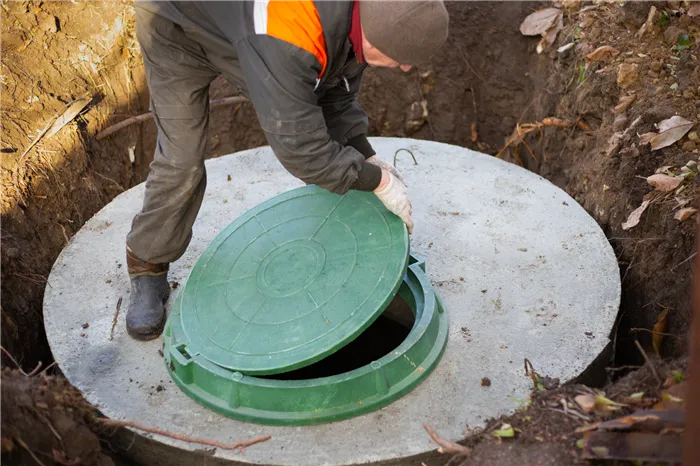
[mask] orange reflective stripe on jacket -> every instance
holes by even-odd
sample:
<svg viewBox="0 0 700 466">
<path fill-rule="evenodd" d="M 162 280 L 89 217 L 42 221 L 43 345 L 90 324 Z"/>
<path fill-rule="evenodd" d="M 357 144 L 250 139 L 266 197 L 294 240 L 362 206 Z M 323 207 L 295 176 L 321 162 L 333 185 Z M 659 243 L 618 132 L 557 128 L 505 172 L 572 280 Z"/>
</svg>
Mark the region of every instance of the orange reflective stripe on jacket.
<svg viewBox="0 0 700 466">
<path fill-rule="evenodd" d="M 315 56 L 322 67 L 318 77 L 322 77 L 326 68 L 327 60 L 327 53 L 324 35 L 319 15 L 313 2 L 309 0 L 295 1 L 273 0 L 256 0 L 254 7 L 254 17 L 255 33 L 260 34 L 266 34 L 299 47 Z"/>
</svg>

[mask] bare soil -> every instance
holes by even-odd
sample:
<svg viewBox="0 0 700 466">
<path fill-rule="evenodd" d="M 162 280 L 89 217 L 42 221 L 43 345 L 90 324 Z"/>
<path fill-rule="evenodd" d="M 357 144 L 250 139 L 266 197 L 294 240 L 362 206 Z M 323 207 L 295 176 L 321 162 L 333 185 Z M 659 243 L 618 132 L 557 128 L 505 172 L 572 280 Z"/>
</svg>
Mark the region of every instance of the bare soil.
<svg viewBox="0 0 700 466">
<path fill-rule="evenodd" d="M 542 175 L 572 195 L 599 222 L 618 254 L 624 292 L 618 322 L 611 336 L 615 343 L 610 366 L 641 365 L 643 360 L 633 341 L 638 340 L 653 354 L 650 331 L 662 310 L 670 309 L 660 351 L 662 358 L 686 354 L 695 215 L 684 222 L 673 219 L 675 204 L 672 198 L 650 205 L 637 226 L 625 231 L 621 225 L 652 189 L 644 179 L 663 166 L 681 167 L 698 156 L 698 146 L 687 135 L 677 143 L 657 151 L 639 143 L 639 135 L 654 130 L 654 124 L 675 114 L 697 122 L 700 99 L 700 64 L 697 57 L 698 16 L 691 19 L 680 2 L 566 3 L 563 28 L 555 44 L 540 55 L 535 50 L 539 38 L 521 36 L 518 27 L 528 14 L 553 2 L 451 2 L 451 38 L 430 64 L 405 73 L 396 70 L 368 69 L 359 99 L 369 115 L 371 135 L 423 138 L 450 143 L 497 155 L 512 138 L 516 125 L 541 122 L 549 116 L 568 122 L 568 126 L 545 126 L 523 138 L 532 153 L 522 144 L 507 148 L 500 156 Z M 121 192 L 145 180 L 156 140 L 153 122 L 134 125 L 98 142 L 94 135 L 126 117 L 148 112 L 148 94 L 138 47 L 133 35 L 133 5 L 129 2 L 14 2 L 1 3 L 2 63 L 2 201 L 2 344 L 28 372 L 40 361 L 49 364 L 51 356 L 43 329 L 42 299 L 51 267 L 59 253 L 83 223 Z M 535 401 L 527 415 L 538 427 L 512 441 L 496 441 L 492 435 L 470 440 L 474 453 L 465 464 L 486 465 L 529 464 L 562 465 L 576 462 L 576 451 L 568 434 L 577 426 L 547 410 L 539 412 Z M 209 138 L 210 158 L 266 144 L 250 103 L 214 109 Z M 68 103 L 85 96 L 93 101 L 77 119 L 21 156 L 40 130 Z M 621 53 L 601 62 L 588 62 L 584 56 L 602 45 L 612 45 Z M 621 65 L 637 65 L 637 76 L 624 89 L 616 82 Z M 622 123 L 611 110 L 628 93 L 636 96 Z M 213 100 L 235 93 L 224 80 L 217 80 L 209 91 Z M 635 36 L 653 5 L 659 10 L 653 24 L 640 39 Z M 696 186 L 689 176 L 682 194 L 697 208 Z M 629 392 L 646 383 L 644 371 L 631 373 Z M 678 34 L 689 36 L 689 45 L 678 48 Z M 555 49 L 573 41 L 574 47 L 560 54 Z M 610 140 L 615 132 L 623 133 L 611 151 Z M 590 131 L 574 125 L 581 119 Z M 619 367 L 608 374 L 625 374 Z M 519 426 L 517 417 L 508 419 Z"/>
<path fill-rule="evenodd" d="M 100 440 L 92 428 L 95 416 L 93 408 L 83 399 L 81 394 L 62 377 L 48 376 L 44 374 L 30 377 L 8 368 L 3 371 L 2 386 L 2 451 L 4 464 L 75 464 L 95 466 L 113 466 L 114 462 L 102 452 Z"/>
</svg>

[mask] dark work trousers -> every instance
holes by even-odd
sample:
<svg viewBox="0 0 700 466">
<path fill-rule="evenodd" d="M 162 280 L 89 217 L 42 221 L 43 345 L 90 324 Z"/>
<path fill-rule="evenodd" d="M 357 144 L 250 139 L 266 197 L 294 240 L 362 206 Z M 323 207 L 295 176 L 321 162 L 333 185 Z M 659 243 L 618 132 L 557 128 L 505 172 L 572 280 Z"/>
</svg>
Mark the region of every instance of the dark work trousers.
<svg viewBox="0 0 700 466">
<path fill-rule="evenodd" d="M 209 117 L 209 86 L 217 76 L 222 75 L 235 87 L 242 88 L 244 84 L 234 46 L 216 36 L 203 33 L 201 29 L 177 24 L 136 6 L 136 32 L 142 52 L 150 95 L 150 105 L 158 131 L 157 144 L 147 180 L 142 210 L 133 219 L 132 228 L 127 237 L 127 245 L 140 260 L 158 264 L 173 262 L 184 253 L 191 239 L 192 227 L 201 205 L 206 185 L 206 176 L 204 163 Z"/>
</svg>

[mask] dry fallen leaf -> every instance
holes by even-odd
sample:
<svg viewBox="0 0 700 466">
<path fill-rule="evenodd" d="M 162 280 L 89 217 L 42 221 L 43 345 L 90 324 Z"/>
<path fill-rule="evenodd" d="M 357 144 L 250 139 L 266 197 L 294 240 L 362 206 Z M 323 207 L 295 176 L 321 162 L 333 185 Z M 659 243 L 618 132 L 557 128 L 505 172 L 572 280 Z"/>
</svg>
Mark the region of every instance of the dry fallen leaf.
<svg viewBox="0 0 700 466">
<path fill-rule="evenodd" d="M 77 116 L 91 101 L 90 97 L 76 100 L 69 104 L 65 110 L 52 125 L 44 137 L 49 138 L 55 134 Z"/>
<path fill-rule="evenodd" d="M 636 94 L 631 94 L 629 95 L 620 97 L 618 105 L 613 108 L 613 113 L 624 113 L 627 109 L 636 98 Z"/>
<path fill-rule="evenodd" d="M 608 141 L 608 146 L 605 151 L 606 157 L 610 157 L 616 153 L 620 149 L 622 142 L 624 134 L 621 130 L 613 134 Z"/>
<path fill-rule="evenodd" d="M 666 333 L 667 323 L 668 309 L 664 309 L 659 315 L 655 324 L 652 329 L 652 344 L 656 354 L 660 356 L 660 350 L 664 335 Z"/>
<path fill-rule="evenodd" d="M 657 133 L 652 132 L 648 132 L 641 135 L 640 136 L 640 144 L 651 144 L 652 140 L 659 134 Z"/>
<path fill-rule="evenodd" d="M 630 229 L 638 224 L 641 218 L 641 216 L 651 202 L 651 199 L 647 199 L 642 202 L 642 204 L 630 214 L 626 221 L 622 223 L 622 229 L 626 230 Z"/>
<path fill-rule="evenodd" d="M 581 408 L 586 413 L 590 413 L 594 412 L 600 415 L 606 415 L 619 410 L 621 406 L 627 406 L 608 399 L 601 394 L 598 395 L 586 394 L 575 396 L 574 400 Z"/>
<path fill-rule="evenodd" d="M 640 143 L 644 144 L 651 143 L 651 150 L 657 150 L 671 145 L 679 140 L 693 127 L 694 123 L 680 116 L 674 116 L 655 124 L 659 131 L 657 134 L 651 133 L 646 133 L 640 136 Z"/>
<path fill-rule="evenodd" d="M 681 139 L 692 127 L 695 124 L 679 116 L 675 116 L 660 122 L 656 125 L 659 130 L 659 133 L 648 132 L 640 136 L 640 144 L 651 144 L 651 150 L 657 150 L 669 146 Z"/>
<path fill-rule="evenodd" d="M 552 45 L 555 41 L 559 32 L 563 29 L 563 17 L 560 15 L 555 22 L 554 25 L 542 34 L 542 38 L 538 44 L 536 50 L 539 55 L 546 49 Z"/>
<path fill-rule="evenodd" d="M 623 398 L 623 400 L 626 404 L 631 405 L 642 405 L 649 401 L 644 399 L 644 392 L 637 392 Z"/>
<path fill-rule="evenodd" d="M 671 395 L 675 397 L 684 401 L 688 398 L 688 394 L 689 384 L 688 380 L 684 380 L 668 388 L 667 392 Z"/>
<path fill-rule="evenodd" d="M 661 402 L 663 405 L 664 409 L 668 409 L 681 408 L 684 403 L 684 399 L 678 397 L 671 394 L 669 389 L 669 391 L 661 391 Z"/>
<path fill-rule="evenodd" d="M 596 424 L 599 431 L 625 432 L 639 432 L 658 433 L 668 429 L 682 428 L 684 424 L 685 415 L 682 411 L 676 410 L 671 411 L 662 409 L 643 409 L 626 416 L 613 419 Z"/>
<path fill-rule="evenodd" d="M 50 118 L 46 125 L 37 135 L 25 150 L 20 157 L 18 163 L 19 164 L 23 161 L 25 157 L 34 146 L 45 137 L 47 138 L 52 136 L 56 133 L 80 113 L 92 100 L 88 98 L 78 99 L 67 104 L 60 110 Z"/>
<path fill-rule="evenodd" d="M 679 177 L 675 177 L 664 174 L 655 174 L 646 178 L 648 184 L 654 188 L 659 191 L 666 192 L 671 191 L 675 189 L 683 182 L 683 178 Z"/>
<path fill-rule="evenodd" d="M 577 433 L 583 433 L 593 431 L 598 429 L 598 424 L 587 424 L 582 426 L 575 429 L 576 434 Z"/>
<path fill-rule="evenodd" d="M 513 428 L 510 424 L 503 424 L 500 429 L 493 431 L 493 433 L 496 437 L 503 438 L 512 438 L 515 436 L 515 432 Z"/>
<path fill-rule="evenodd" d="M 607 59 L 617 55 L 621 52 L 620 51 L 611 46 L 606 45 L 599 47 L 592 52 L 586 55 L 586 59 L 594 62 L 607 60 Z"/>
<path fill-rule="evenodd" d="M 560 53 L 567 52 L 565 51 L 569 50 L 575 46 L 575 44 L 576 43 L 572 42 L 562 46 L 557 49 L 557 52 Z"/>
<path fill-rule="evenodd" d="M 520 31 L 523 35 L 530 36 L 542 35 L 554 25 L 562 15 L 562 11 L 557 8 L 545 8 L 547 9 L 538 10 L 526 17 L 520 26 Z"/>
<path fill-rule="evenodd" d="M 698 210 L 692 207 L 687 207 L 679 210 L 678 210 L 674 216 L 674 219 L 681 221 L 681 222 L 686 220 L 696 213 L 697 211 Z"/>
<path fill-rule="evenodd" d="M 687 12 L 688 16 L 693 17 L 700 16 L 700 4 L 694 4 Z"/>
<path fill-rule="evenodd" d="M 581 408 L 586 414 L 592 412 L 595 406 L 595 396 L 588 394 L 583 394 L 575 397 L 574 400 Z"/>
<path fill-rule="evenodd" d="M 684 207 L 691 202 L 692 202 L 692 199 L 690 198 L 678 196 L 674 198 L 675 203 L 676 201 L 676 207 L 675 205 L 674 209 L 679 209 Z"/>
</svg>

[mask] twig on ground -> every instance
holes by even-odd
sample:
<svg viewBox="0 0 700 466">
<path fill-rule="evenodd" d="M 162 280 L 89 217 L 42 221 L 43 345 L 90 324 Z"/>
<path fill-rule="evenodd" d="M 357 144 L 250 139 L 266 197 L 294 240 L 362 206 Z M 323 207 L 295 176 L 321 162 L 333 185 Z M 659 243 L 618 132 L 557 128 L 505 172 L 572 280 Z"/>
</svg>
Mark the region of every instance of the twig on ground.
<svg viewBox="0 0 700 466">
<path fill-rule="evenodd" d="M 191 443 L 196 443 L 226 450 L 242 449 L 268 440 L 272 437 L 270 435 L 259 437 L 250 440 L 242 441 L 238 441 L 232 444 L 226 444 L 210 440 L 189 437 L 169 432 L 161 429 L 142 426 L 134 422 L 130 421 L 115 420 L 106 418 L 98 418 L 97 421 L 103 425 L 110 427 L 129 427 L 146 432 L 171 438 Z"/>
<path fill-rule="evenodd" d="M 671 268 L 671 272 L 672 271 L 691 260 L 699 253 L 696 251 L 687 258 L 675 266 Z"/>
<path fill-rule="evenodd" d="M 40 373 L 44 373 L 46 372 L 55 365 L 58 363 L 55 361 L 54 361 L 43 369 L 42 369 Z"/>
<path fill-rule="evenodd" d="M 21 447 L 25 449 L 36 462 L 38 464 L 41 466 L 45 466 L 45 464 L 33 453 L 22 439 L 17 437 L 13 437 L 13 440 L 17 442 Z"/>
<path fill-rule="evenodd" d="M 96 135 L 96 140 L 101 140 L 130 125 L 151 119 L 154 115 L 151 111 L 140 115 L 128 118 L 118 123 L 108 127 Z M 249 100 L 242 96 L 232 96 L 227 98 L 212 100 L 209 103 L 211 109 L 240 102 L 244 102 Z"/>
<path fill-rule="evenodd" d="M 660 385 L 663 383 L 655 369 L 652 362 L 642 347 L 638 340 L 634 340 L 635 344 L 649 366 L 652 373 L 659 384 Z"/>
<path fill-rule="evenodd" d="M 113 179 L 105 176 L 94 170 L 93 169 L 93 173 L 94 173 L 101 178 L 107 181 L 109 181 L 111 182 L 118 187 L 121 191 L 125 191 L 125 188 Z"/>
<path fill-rule="evenodd" d="M 470 449 L 466 447 L 453 442 L 448 441 L 441 439 L 433 429 L 427 424 L 423 424 L 424 428 L 430 436 L 433 441 L 439 446 L 438 452 L 443 453 L 449 453 L 460 454 L 467 457 L 470 453 Z"/>
<path fill-rule="evenodd" d="M 49 419 L 47 417 L 40 413 L 38 413 L 40 418 L 45 422 L 51 431 L 61 444 L 61 446 L 64 450 L 63 440 L 61 436 L 56 430 Z"/>
<path fill-rule="evenodd" d="M 530 133 L 536 131 L 542 136 L 543 128 L 548 127 L 573 128 L 577 127 L 585 131 L 590 131 L 590 127 L 580 119 L 573 123 L 554 117 L 544 118 L 541 122 L 517 124 L 514 130 L 514 135 L 508 140 L 504 146 L 495 156 L 499 159 L 506 149 L 512 145 L 517 149 L 520 144 L 525 145 L 533 159 L 537 160 L 533 152 L 527 144 L 524 138 Z"/>
<path fill-rule="evenodd" d="M 644 366 L 634 365 L 621 365 L 623 366 L 612 367 L 608 367 L 604 369 L 609 372 L 614 372 L 624 370 L 636 370 Z"/>
<path fill-rule="evenodd" d="M 24 374 L 28 377 L 32 377 L 39 373 L 40 370 L 43 364 L 40 360 L 37 364 L 37 365 L 30 373 L 26 374 Z"/>
<path fill-rule="evenodd" d="M 638 31 L 635 35 L 637 38 L 641 38 L 652 25 L 654 17 L 656 13 L 657 9 L 655 6 L 651 6 L 647 18 L 645 22 Z"/>
<path fill-rule="evenodd" d="M 0 350 L 2 350 L 7 356 L 16 366 L 20 373 L 28 377 L 32 377 L 38 374 L 43 364 L 40 360 L 37 365 L 31 372 L 27 373 L 24 372 L 20 365 L 12 355 L 4 347 L 0 346 Z M 45 368 L 44 371 L 55 364 L 55 362 Z"/>
<path fill-rule="evenodd" d="M 467 66 L 477 78 L 479 78 L 482 82 L 487 83 L 486 79 L 477 72 L 476 71 L 471 65 L 468 60 L 466 54 L 462 51 L 460 47 L 457 46 L 456 48 L 458 52 L 464 61 Z"/>
<path fill-rule="evenodd" d="M 16 360 L 4 347 L 0 346 L 0 350 L 5 353 L 8 358 L 14 363 L 16 367 L 22 374 L 26 376 L 27 375 L 22 369 L 20 365 Z"/>
<path fill-rule="evenodd" d="M 561 409 L 555 408 L 548 408 L 549 410 L 561 413 L 573 419 L 578 419 L 576 418 L 586 421 L 590 421 L 591 419 L 590 417 L 579 413 L 576 411 L 571 410 L 567 412 Z"/>
<path fill-rule="evenodd" d="M 644 328 L 630 328 L 630 331 L 640 331 L 647 332 L 652 334 L 666 336 L 670 336 L 676 338 L 680 338 L 677 336 L 669 333 L 659 332 Z"/>
<path fill-rule="evenodd" d="M 39 280 L 27 275 L 13 273 L 12 276 L 15 276 L 29 281 L 33 283 L 40 284 L 47 283 L 47 279 L 41 275 L 37 274 L 30 273 L 30 275 L 35 276 L 36 276 L 42 279 L 43 280 Z"/>
<path fill-rule="evenodd" d="M 457 463 L 457 460 L 459 460 L 463 458 L 463 455 L 459 454 L 454 454 L 450 459 L 444 466 L 451 466 L 456 463 Z"/>
<path fill-rule="evenodd" d="M 66 232 L 65 227 L 61 224 L 59 223 L 58 225 L 61 227 L 66 244 L 66 246 L 69 242 L 69 238 Z"/>
<path fill-rule="evenodd" d="M 110 336 L 109 340 L 112 341 L 113 339 L 114 331 L 116 327 L 119 313 L 121 306 L 123 298 L 123 297 L 120 296 L 117 303 L 116 308 L 113 319 L 112 328 L 111 326 Z"/>
<path fill-rule="evenodd" d="M 471 129 L 471 141 L 476 143 L 478 139 L 478 123 L 477 108 L 474 89 L 471 86 L 467 89 L 470 91 L 472 100 L 474 114 L 474 118 Z"/>
<path fill-rule="evenodd" d="M 617 336 L 620 331 L 620 323 L 627 312 L 628 311 L 623 311 L 617 319 L 613 328 L 613 335 L 612 354 L 610 357 L 610 361 L 615 361 L 615 356 L 617 352 L 615 348 L 617 345 Z"/>
</svg>

